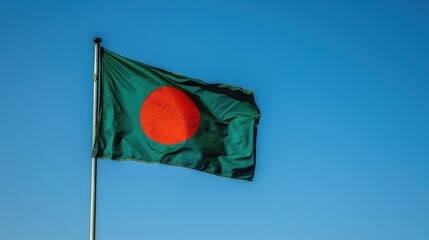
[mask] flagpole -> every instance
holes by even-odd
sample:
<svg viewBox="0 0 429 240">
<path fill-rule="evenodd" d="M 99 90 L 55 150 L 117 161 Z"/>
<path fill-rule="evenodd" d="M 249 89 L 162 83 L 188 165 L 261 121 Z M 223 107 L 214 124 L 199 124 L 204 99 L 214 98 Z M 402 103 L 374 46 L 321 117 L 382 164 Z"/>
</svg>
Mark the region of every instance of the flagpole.
<svg viewBox="0 0 429 240">
<path fill-rule="evenodd" d="M 94 77 L 93 88 L 94 86 L 93 93 L 93 123 L 92 142 L 94 147 L 96 133 L 96 129 L 98 110 L 98 78 L 99 68 L 98 70 L 99 62 L 99 54 L 100 44 L 102 40 L 101 38 L 94 38 Z M 96 211 L 96 186 L 97 164 L 97 158 L 92 156 L 92 168 L 91 189 L 90 212 L 90 240 L 95 240 L 95 233 Z"/>
</svg>

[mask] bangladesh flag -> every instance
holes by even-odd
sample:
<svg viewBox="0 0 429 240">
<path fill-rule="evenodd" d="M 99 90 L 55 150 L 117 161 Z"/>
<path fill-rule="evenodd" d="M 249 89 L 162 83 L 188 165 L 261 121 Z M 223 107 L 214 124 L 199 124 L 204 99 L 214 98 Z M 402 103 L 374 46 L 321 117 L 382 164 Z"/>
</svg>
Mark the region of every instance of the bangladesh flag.
<svg viewBox="0 0 429 240">
<path fill-rule="evenodd" d="M 252 91 L 229 85 L 219 84 L 209 84 L 199 80 L 179 75 L 126 58 L 102 47 L 101 52 L 101 66 L 100 101 L 96 140 L 93 149 L 93 157 L 117 160 L 131 160 L 185 167 L 221 176 L 252 181 L 255 168 L 255 157 L 256 135 L 260 113 L 255 103 Z"/>
</svg>

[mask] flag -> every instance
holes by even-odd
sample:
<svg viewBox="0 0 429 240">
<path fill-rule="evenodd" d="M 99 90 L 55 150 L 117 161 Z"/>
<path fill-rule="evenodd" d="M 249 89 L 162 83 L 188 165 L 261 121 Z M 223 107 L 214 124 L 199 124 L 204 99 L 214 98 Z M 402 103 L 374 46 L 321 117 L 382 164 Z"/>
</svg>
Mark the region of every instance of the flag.
<svg viewBox="0 0 429 240">
<path fill-rule="evenodd" d="M 172 73 L 122 56 L 104 48 L 101 48 L 101 72 L 99 110 L 96 139 L 93 148 L 93 157 L 104 159 L 123 160 L 132 160 L 150 163 L 158 163 L 189 168 L 221 176 L 252 181 L 254 175 L 255 163 L 256 135 L 260 113 L 255 103 L 252 91 L 234 86 L 222 84 L 209 84 L 200 80 Z"/>
</svg>

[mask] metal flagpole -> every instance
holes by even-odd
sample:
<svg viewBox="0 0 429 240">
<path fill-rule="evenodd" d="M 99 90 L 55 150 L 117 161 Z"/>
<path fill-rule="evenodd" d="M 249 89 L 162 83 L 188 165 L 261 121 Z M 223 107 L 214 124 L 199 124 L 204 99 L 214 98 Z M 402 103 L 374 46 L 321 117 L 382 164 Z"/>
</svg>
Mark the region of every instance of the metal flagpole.
<svg viewBox="0 0 429 240">
<path fill-rule="evenodd" d="M 96 129 L 98 110 L 98 79 L 99 67 L 98 69 L 99 61 L 99 54 L 100 44 L 102 40 L 99 38 L 95 38 L 94 41 L 95 45 L 94 64 L 94 80 L 93 104 L 93 130 L 92 135 L 93 139 L 92 142 L 94 147 L 96 135 Z M 92 156 L 92 176 L 91 183 L 90 218 L 90 240 L 95 240 L 95 231 L 96 209 L 96 186 L 97 164 L 97 158 Z"/>
</svg>

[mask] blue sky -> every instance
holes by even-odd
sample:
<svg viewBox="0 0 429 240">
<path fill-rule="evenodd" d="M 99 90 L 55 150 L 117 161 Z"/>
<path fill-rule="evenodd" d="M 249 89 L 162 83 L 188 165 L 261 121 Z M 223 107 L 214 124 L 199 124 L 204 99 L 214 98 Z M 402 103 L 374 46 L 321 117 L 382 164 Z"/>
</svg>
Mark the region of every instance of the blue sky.
<svg viewBox="0 0 429 240">
<path fill-rule="evenodd" d="M 182 168 L 133 162 L 99 161 L 97 216 L 97 240 L 127 239 L 209 239 L 292 239 L 297 240 L 342 239 L 402 239 L 429 240 L 429 16 L 429 4 L 425 1 L 130 1 L 47 1 L 12 1 L 0 0 L 0 107 L 0 239 L 89 239 L 90 166 L 92 114 L 93 37 L 103 37 L 102 45 L 122 55 L 168 70 L 212 83 L 227 83 L 254 90 L 257 103 L 262 113 L 258 135 L 256 175 L 253 182 L 233 180 Z"/>
</svg>

